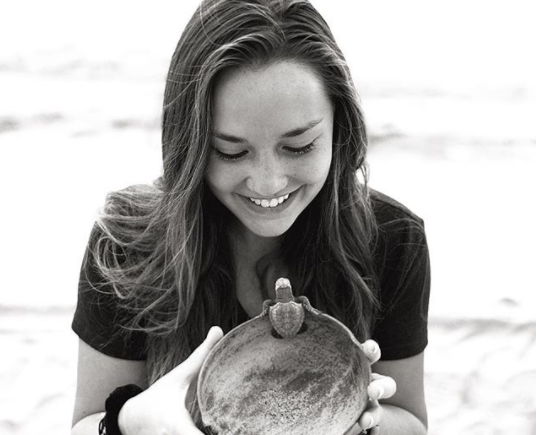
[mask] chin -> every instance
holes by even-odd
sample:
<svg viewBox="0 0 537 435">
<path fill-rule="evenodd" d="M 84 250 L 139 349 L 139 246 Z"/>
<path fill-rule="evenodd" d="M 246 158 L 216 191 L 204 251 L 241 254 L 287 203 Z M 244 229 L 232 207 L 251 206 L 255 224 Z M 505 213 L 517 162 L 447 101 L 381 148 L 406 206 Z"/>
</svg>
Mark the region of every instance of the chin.
<svg viewBox="0 0 537 435">
<path fill-rule="evenodd" d="M 243 222 L 247 229 L 254 234 L 260 237 L 264 237 L 269 238 L 279 237 L 285 234 L 289 229 L 292 226 L 293 222 L 289 223 L 283 223 L 279 225 L 274 225 L 273 223 L 266 225 L 257 225 L 253 226 Z"/>
</svg>

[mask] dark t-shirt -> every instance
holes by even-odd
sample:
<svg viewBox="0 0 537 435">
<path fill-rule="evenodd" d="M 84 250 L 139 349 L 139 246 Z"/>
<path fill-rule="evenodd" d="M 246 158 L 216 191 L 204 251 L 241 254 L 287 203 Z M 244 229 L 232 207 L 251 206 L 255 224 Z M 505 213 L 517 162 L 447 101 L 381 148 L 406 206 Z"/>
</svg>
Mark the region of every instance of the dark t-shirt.
<svg viewBox="0 0 537 435">
<path fill-rule="evenodd" d="M 381 307 L 372 332 L 372 338 L 378 342 L 382 353 L 382 360 L 392 360 L 410 357 L 423 351 L 427 344 L 427 320 L 430 286 L 429 254 L 422 220 L 404 206 L 380 192 L 372 191 L 372 203 L 379 229 L 379 235 L 374 254 L 374 263 L 377 271 L 380 290 L 379 295 Z M 72 325 L 73 330 L 85 343 L 105 354 L 113 357 L 132 360 L 145 360 L 145 335 L 141 332 L 127 333 L 120 328 L 120 322 L 127 314 L 120 309 L 112 293 L 102 286 L 102 279 L 93 263 L 90 248 L 95 240 L 96 234 L 95 230 L 91 234 L 81 270 L 78 293 L 78 301 Z M 247 320 L 247 314 L 242 310 L 242 319 Z"/>
</svg>

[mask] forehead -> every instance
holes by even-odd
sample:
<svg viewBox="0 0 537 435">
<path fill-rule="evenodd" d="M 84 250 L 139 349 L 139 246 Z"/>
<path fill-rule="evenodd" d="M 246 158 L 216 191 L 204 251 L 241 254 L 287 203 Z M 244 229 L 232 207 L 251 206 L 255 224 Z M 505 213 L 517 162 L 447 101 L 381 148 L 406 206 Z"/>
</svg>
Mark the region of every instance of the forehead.
<svg viewBox="0 0 537 435">
<path fill-rule="evenodd" d="M 317 119 L 327 117 L 332 111 L 332 104 L 323 83 L 312 67 L 292 62 L 279 62 L 260 68 L 242 68 L 225 72 L 217 79 L 213 96 L 213 130 L 234 134 L 261 133 L 270 134 L 289 130 Z"/>
</svg>

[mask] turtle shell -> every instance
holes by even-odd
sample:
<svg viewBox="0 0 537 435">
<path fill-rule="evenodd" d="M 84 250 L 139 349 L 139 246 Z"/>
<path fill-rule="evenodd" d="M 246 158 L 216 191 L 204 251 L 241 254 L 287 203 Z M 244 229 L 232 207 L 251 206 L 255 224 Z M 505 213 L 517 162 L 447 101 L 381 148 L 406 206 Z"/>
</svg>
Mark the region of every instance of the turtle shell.
<svg viewBox="0 0 537 435">
<path fill-rule="evenodd" d="M 303 325 L 298 335 L 283 338 L 274 331 L 268 315 L 256 317 L 234 328 L 219 341 L 205 360 L 198 377 L 197 396 L 203 425 L 207 434 L 230 435 L 310 435 L 343 434 L 358 420 L 368 401 L 367 389 L 371 375 L 369 362 L 351 331 L 339 321 L 325 314 L 314 314 L 306 311 Z"/>
</svg>

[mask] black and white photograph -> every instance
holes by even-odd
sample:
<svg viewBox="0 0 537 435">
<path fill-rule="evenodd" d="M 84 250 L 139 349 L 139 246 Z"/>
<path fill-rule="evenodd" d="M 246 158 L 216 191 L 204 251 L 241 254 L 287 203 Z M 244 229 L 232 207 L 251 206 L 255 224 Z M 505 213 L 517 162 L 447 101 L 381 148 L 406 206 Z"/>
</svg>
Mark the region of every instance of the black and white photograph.
<svg viewBox="0 0 537 435">
<path fill-rule="evenodd" d="M 2 194 L 0 268 L 0 434 L 5 435 L 69 434 L 74 435 L 487 435 L 536 433 L 536 294 L 535 282 L 537 138 L 535 1 L 525 0 L 383 1 L 347 0 L 156 0 L 152 2 L 104 1 L 22 0 L 2 5 L 0 15 L 0 179 Z"/>
</svg>

